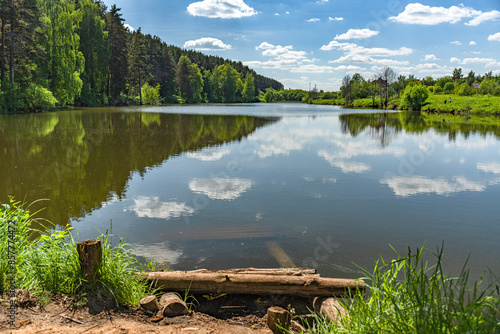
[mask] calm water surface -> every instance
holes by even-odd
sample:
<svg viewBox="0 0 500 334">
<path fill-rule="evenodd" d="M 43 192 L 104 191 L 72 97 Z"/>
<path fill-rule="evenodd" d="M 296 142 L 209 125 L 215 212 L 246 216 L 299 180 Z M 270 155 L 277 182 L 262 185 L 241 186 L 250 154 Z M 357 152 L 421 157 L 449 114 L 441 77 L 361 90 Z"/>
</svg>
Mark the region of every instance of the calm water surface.
<svg viewBox="0 0 500 334">
<path fill-rule="evenodd" d="M 433 251 L 444 242 L 446 263 L 451 271 L 458 271 L 470 253 L 469 267 L 477 274 L 488 267 L 500 275 L 500 140 L 500 129 L 493 127 L 454 128 L 445 123 L 426 124 L 419 115 L 408 113 L 371 114 L 365 111 L 299 104 L 258 104 L 254 105 L 217 105 L 78 109 L 41 114 L 0 116 L 0 195 L 4 203 L 10 194 L 29 202 L 41 198 L 49 199 L 37 206 L 46 208 L 41 214 L 62 228 L 68 224 L 74 226 L 80 240 L 94 237 L 112 225 L 112 232 L 135 244 L 136 254 L 141 257 L 151 257 L 160 263 L 175 269 L 248 267 L 278 267 L 291 260 L 296 266 L 317 268 L 324 276 L 351 277 L 360 275 L 357 265 L 371 269 L 379 255 L 390 258 L 395 255 L 389 244 L 405 255 L 408 247 L 425 246 Z M 276 252 L 279 247 L 290 259 Z"/>
</svg>

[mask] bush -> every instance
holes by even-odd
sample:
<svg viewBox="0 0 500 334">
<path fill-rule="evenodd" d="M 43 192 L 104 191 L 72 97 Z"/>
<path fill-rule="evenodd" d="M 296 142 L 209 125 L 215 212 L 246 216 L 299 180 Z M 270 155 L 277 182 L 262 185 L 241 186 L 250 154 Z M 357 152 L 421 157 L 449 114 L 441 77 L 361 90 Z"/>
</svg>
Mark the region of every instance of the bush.
<svg viewBox="0 0 500 334">
<path fill-rule="evenodd" d="M 454 92 L 454 84 L 451 82 L 447 82 L 444 86 L 443 90 L 445 94 L 450 94 Z"/>
<path fill-rule="evenodd" d="M 443 92 L 443 88 L 439 86 L 436 85 L 434 89 L 434 93 L 437 94 L 441 93 Z"/>
<path fill-rule="evenodd" d="M 468 83 L 466 82 L 465 82 L 458 86 L 458 87 L 456 91 L 457 94 L 461 96 L 470 96 L 475 94 L 475 92 L 474 88 L 470 87 Z"/>
<path fill-rule="evenodd" d="M 433 93 L 435 89 L 434 86 L 428 86 L 427 88 L 430 93 Z"/>
<path fill-rule="evenodd" d="M 421 84 L 414 84 L 412 85 L 408 85 L 404 91 L 403 95 L 401 99 L 401 108 L 406 109 L 421 110 L 422 105 L 424 104 L 429 94 L 427 88 Z"/>
<path fill-rule="evenodd" d="M 155 87 L 150 86 L 147 82 L 146 85 L 145 83 L 141 88 L 141 92 L 144 105 L 145 104 L 156 104 L 159 102 L 160 92 L 160 84 L 159 84 Z"/>
<path fill-rule="evenodd" d="M 35 84 L 31 84 L 28 88 L 26 92 L 26 98 L 28 106 L 31 111 L 44 111 L 48 110 L 53 109 L 58 101 L 53 95 L 51 91 L 39 85 Z"/>
</svg>

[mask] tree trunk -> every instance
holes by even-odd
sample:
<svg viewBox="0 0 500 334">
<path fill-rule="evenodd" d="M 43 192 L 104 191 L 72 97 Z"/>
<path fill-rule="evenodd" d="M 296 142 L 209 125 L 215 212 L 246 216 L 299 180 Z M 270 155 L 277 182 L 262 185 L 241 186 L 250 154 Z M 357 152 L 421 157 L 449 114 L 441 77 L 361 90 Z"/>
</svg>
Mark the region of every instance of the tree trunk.
<svg viewBox="0 0 500 334">
<path fill-rule="evenodd" d="M 3 83 L 5 79 L 5 18 L 2 18 L 1 29 L 0 33 L 1 35 L 1 40 L 0 59 L 0 83 Z"/>
<path fill-rule="evenodd" d="M 222 293 L 233 294 L 251 294 L 258 295 L 279 294 L 306 297 L 326 296 L 329 297 L 334 296 L 341 297 L 356 293 L 364 291 L 364 282 L 360 280 L 346 279 L 323 278 L 315 275 L 293 276 L 289 275 L 239 274 L 211 272 L 192 272 L 151 272 L 142 274 L 147 279 L 153 281 L 156 287 L 171 291 L 183 293 L 187 290 L 194 294 Z"/>
<path fill-rule="evenodd" d="M 10 34 L 10 63 L 9 67 L 10 81 L 13 86 L 14 84 L 14 52 L 15 48 L 14 35 L 14 7 L 13 0 L 11 0 L 11 4 L 10 2 L 11 8 L 10 17 L 11 21 Z"/>
<path fill-rule="evenodd" d="M 154 295 L 153 295 L 142 298 L 139 302 L 140 307 L 145 311 L 151 313 L 152 315 L 156 314 L 159 310 L 159 305 Z"/>
<path fill-rule="evenodd" d="M 314 311 L 320 313 L 326 317 L 331 321 L 337 324 L 340 324 L 340 318 L 348 315 L 347 311 L 340 303 L 337 299 L 333 298 L 326 298 L 316 297 L 313 302 L 313 307 Z"/>
<path fill-rule="evenodd" d="M 81 242 L 77 243 L 77 251 L 78 253 L 82 271 L 84 275 L 84 279 L 89 283 L 95 282 L 98 278 L 97 274 L 102 260 L 102 252 L 101 241 L 97 239 L 91 239 Z"/>
<path fill-rule="evenodd" d="M 277 306 L 273 306 L 275 307 L 270 307 L 267 311 L 267 324 L 273 333 L 285 333 L 289 330 L 291 318 L 291 314 L 286 310 Z"/>
<path fill-rule="evenodd" d="M 181 300 L 177 294 L 173 293 L 167 293 L 162 296 L 160 300 L 161 314 L 166 317 L 174 317 L 188 314 L 189 310 L 185 302 Z"/>
</svg>

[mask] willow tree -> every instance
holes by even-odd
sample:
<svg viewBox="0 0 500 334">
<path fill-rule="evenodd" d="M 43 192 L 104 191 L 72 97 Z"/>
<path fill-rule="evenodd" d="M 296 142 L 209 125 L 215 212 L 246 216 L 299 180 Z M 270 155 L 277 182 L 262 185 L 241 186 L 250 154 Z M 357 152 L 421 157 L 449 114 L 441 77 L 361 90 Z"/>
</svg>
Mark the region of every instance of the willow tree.
<svg viewBox="0 0 500 334">
<path fill-rule="evenodd" d="M 57 2 L 44 0 L 39 2 L 41 10 L 45 15 L 41 18 L 44 28 L 43 30 L 44 36 L 42 44 L 45 51 L 45 55 L 46 63 L 42 70 L 42 74 L 48 83 L 48 87 L 60 104 L 64 105 L 73 103 L 75 98 L 79 96 L 83 84 L 80 76 L 84 69 L 84 57 L 79 47 L 80 39 L 77 30 L 80 24 L 82 17 L 81 11 L 75 9 L 75 5 L 73 1 L 69 0 L 61 0 Z"/>
</svg>

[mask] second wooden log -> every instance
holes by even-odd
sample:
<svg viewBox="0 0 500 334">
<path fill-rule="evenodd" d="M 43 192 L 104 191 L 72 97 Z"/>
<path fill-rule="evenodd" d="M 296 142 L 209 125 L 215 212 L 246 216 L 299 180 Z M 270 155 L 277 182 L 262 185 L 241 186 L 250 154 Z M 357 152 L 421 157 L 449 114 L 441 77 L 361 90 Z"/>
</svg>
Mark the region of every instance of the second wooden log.
<svg viewBox="0 0 500 334">
<path fill-rule="evenodd" d="M 334 296 L 339 297 L 344 297 L 364 290 L 364 284 L 363 280 L 345 279 L 325 278 L 311 275 L 301 276 L 252 275 L 209 272 L 198 273 L 194 272 L 150 272 L 144 274 L 144 277 L 154 282 L 156 287 L 161 289 L 183 293 L 188 289 L 193 294 L 200 294 L 213 293 L 220 294 L 224 293 L 231 294 L 251 294 L 256 295 L 279 294 L 303 297 L 312 297 L 321 296 L 330 297 Z"/>
</svg>

